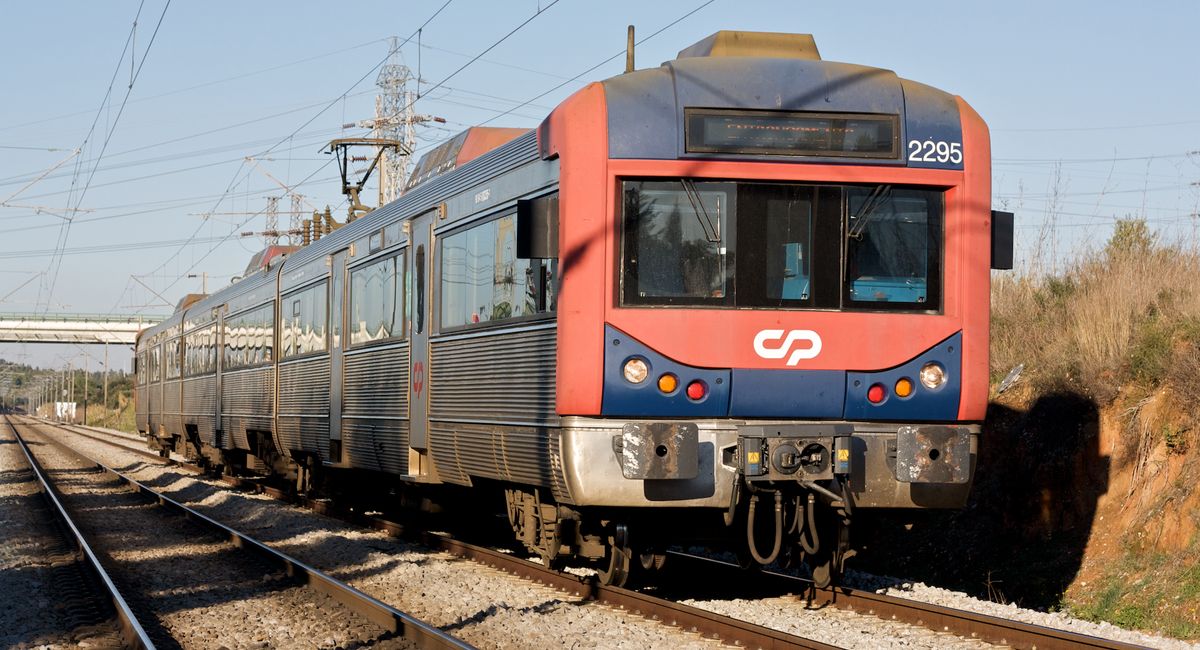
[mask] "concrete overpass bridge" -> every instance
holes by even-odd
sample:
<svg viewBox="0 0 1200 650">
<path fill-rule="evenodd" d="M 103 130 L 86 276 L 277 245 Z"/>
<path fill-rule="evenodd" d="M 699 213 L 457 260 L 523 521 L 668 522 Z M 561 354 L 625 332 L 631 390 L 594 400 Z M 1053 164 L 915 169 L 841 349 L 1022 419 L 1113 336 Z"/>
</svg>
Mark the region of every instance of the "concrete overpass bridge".
<svg viewBox="0 0 1200 650">
<path fill-rule="evenodd" d="M 142 329 L 155 325 L 164 318 L 155 316 L 103 315 L 93 314 L 12 314 L 0 313 L 0 343 L 30 343 L 133 344 L 137 333 Z"/>
</svg>

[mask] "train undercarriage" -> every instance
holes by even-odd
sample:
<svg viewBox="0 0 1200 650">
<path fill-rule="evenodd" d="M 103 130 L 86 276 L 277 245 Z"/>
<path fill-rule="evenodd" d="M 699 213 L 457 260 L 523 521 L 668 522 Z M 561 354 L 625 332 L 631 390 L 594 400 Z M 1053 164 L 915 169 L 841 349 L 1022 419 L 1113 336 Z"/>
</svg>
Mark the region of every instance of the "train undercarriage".
<svg viewBox="0 0 1200 650">
<path fill-rule="evenodd" d="M 266 477 L 276 485 L 308 496 L 344 496 L 357 503 L 372 502 L 374 507 L 387 510 L 405 502 L 426 510 L 474 509 L 473 514 L 508 523 L 517 544 L 549 566 L 586 565 L 595 569 L 602 583 L 620 586 L 653 581 L 669 560 L 667 550 L 697 547 L 728 553 L 746 570 L 771 565 L 782 567 L 806 566 L 819 587 L 837 582 L 855 551 L 850 545 L 857 495 L 863 495 L 864 470 L 852 471 L 852 459 L 866 457 L 859 435 L 814 436 L 804 429 L 742 427 L 736 445 L 720 449 L 733 484 L 726 508 L 657 506 L 641 507 L 564 504 L 547 488 L 479 479 L 472 488 L 414 484 L 394 475 L 328 467 L 316 457 L 280 453 L 270 432 L 248 431 L 246 439 L 252 450 L 218 449 L 203 442 L 194 427 L 187 426 L 183 436 L 162 434 L 149 439 L 164 454 L 176 452 L 217 473 Z M 965 496 L 977 432 L 967 428 L 927 426 L 894 428 L 886 446 L 890 480 L 903 471 L 919 484 L 922 480 L 944 493 L 958 482 Z M 912 458 L 896 458 L 895 447 Z"/>
</svg>

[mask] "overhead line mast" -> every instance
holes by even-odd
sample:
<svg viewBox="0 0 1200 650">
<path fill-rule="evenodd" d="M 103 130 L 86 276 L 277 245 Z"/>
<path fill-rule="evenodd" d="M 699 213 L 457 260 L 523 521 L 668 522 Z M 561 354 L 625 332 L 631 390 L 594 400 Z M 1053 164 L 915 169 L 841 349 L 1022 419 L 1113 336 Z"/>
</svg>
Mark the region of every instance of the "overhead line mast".
<svg viewBox="0 0 1200 650">
<path fill-rule="evenodd" d="M 380 91 L 376 99 L 375 118 L 344 125 L 348 128 L 354 126 L 372 129 L 371 138 L 399 143 L 398 147 L 380 147 L 379 205 L 383 205 L 398 198 L 403 189 L 412 166 L 411 157 L 416 148 L 416 126 L 428 122 L 445 123 L 445 119 L 437 116 L 417 114 L 413 107 L 419 97 L 419 79 L 414 76 L 410 68 L 404 64 L 400 51 L 401 39 L 392 36 L 389 40 L 389 58 L 381 68 L 376 80 Z M 418 83 L 418 90 L 410 90 L 409 81 Z"/>
</svg>

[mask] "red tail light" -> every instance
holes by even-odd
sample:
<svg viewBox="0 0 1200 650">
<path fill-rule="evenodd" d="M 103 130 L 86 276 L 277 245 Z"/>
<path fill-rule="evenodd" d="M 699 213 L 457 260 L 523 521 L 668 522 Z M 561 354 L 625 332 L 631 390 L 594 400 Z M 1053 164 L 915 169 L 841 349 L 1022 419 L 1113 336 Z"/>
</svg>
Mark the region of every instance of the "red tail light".
<svg viewBox="0 0 1200 650">
<path fill-rule="evenodd" d="M 879 404 L 886 398 L 886 389 L 882 384 L 876 383 L 869 388 L 867 392 L 867 397 L 870 402 L 874 404 Z"/>
</svg>

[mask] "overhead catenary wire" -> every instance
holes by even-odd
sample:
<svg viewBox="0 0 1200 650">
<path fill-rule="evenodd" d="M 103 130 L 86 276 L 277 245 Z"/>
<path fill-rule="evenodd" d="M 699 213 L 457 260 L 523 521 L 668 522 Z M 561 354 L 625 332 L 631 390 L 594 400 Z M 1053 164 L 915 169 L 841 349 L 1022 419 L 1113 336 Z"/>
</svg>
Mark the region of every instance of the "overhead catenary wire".
<svg viewBox="0 0 1200 650">
<path fill-rule="evenodd" d="M 149 41 L 136 68 L 131 74 L 129 84 L 121 104 L 107 132 L 99 154 L 86 182 L 76 198 L 74 208 L 78 209 L 87 193 L 99 162 L 102 158 L 115 131 L 126 106 L 130 95 L 156 39 L 172 0 L 167 0 L 156 24 Z M 61 254 L 51 257 L 52 271 L 46 296 L 47 308 L 55 290 L 62 260 Z M 73 219 L 69 215 L 64 225 L 64 229 L 56 248 L 61 249 L 65 248 Z M 137 17 L 135 16 L 134 27 L 130 35 L 130 44 L 136 32 Z M 137 13 L 140 17 L 141 4 Z M 111 81 L 109 91 L 111 93 Z M 131 54 L 131 65 L 133 59 Z"/>
<path fill-rule="evenodd" d="M 623 50 L 553 87 L 507 110 L 496 115 L 481 123 L 481 126 L 488 124 L 548 95 L 556 91 L 618 58 L 625 55 L 625 51 Z M 639 45 L 651 39 L 715 2 L 717 0 L 707 0 L 701 4 L 641 40 L 636 41 L 635 45 Z"/>
<path fill-rule="evenodd" d="M 390 52 L 358 79 L 344 92 L 340 96 L 329 102 L 290 134 L 283 138 L 267 149 L 252 155 L 254 157 L 263 157 L 291 139 L 332 107 L 342 100 L 365 80 L 380 69 L 391 56 Z M 243 170 L 246 166 L 246 159 L 243 158 L 223 193 L 208 212 L 216 212 L 226 196 L 237 184 Z M 454 0 L 447 0 L 400 45 L 407 43 L 422 29 L 427 26 L 451 4 Z M 150 272 L 152 274 L 162 270 L 176 255 L 170 255 Z M 196 238 L 204 225 L 203 221 L 188 239 Z M 186 275 L 186 271 L 167 287 L 172 286 Z M 252 217 L 248 217 L 242 224 L 248 223 Z M 186 248 L 186 243 L 176 254 Z M 211 250 L 201 259 L 207 258 Z M 293 188 L 300 184 L 294 184 Z"/>
<path fill-rule="evenodd" d="M 219 79 L 209 81 L 132 100 L 131 103 L 145 102 L 246 78 L 329 57 L 385 42 L 388 39 L 374 39 L 359 44 L 320 54 L 311 56 L 272 66 Z M 24 128 L 90 113 L 89 109 L 47 117 L 32 121 L 9 125 L 0 126 L 0 132 Z"/>
</svg>

